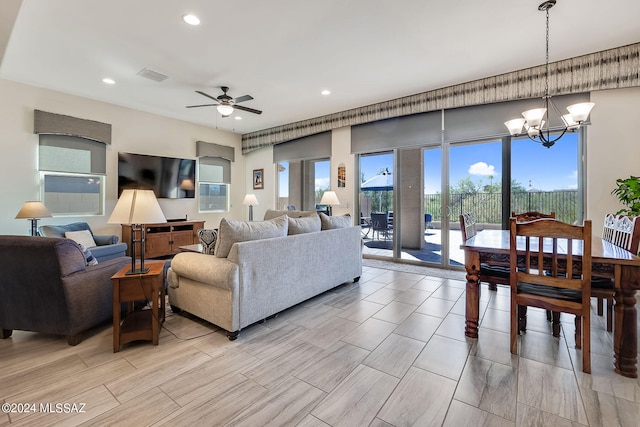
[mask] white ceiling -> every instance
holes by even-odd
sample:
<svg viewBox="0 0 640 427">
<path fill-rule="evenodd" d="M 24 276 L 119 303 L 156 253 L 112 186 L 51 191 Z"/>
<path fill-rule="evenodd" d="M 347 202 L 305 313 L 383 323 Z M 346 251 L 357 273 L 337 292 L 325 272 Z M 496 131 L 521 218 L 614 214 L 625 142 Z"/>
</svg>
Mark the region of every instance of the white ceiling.
<svg viewBox="0 0 640 427">
<path fill-rule="evenodd" d="M 537 65 L 544 64 L 545 14 L 536 9 L 542 0 L 450 0 L 446 1 L 410 0 L 23 0 L 0 66 L 0 77 L 213 127 L 242 134 Z M 562 0 L 551 10 L 550 61 L 554 61 L 633 43 L 640 42 L 640 0 Z M 186 105 L 210 103 L 208 99 L 193 92 L 199 90 L 218 97 L 220 86 L 229 86 L 233 98 L 248 94 L 255 98 L 240 105 L 265 111 L 260 116 L 243 112 L 241 121 L 221 117 L 212 106 L 187 110 Z M 146 67 L 170 76 L 160 83 L 136 75 Z M 202 24 L 193 28 L 180 19 L 186 13 L 196 13 Z M 11 7 L 21 0 L 1 0 L 0 15 L 11 16 Z M 117 81 L 112 87 L 101 82 L 104 76 Z M 324 88 L 333 92 L 328 96 L 319 95 Z"/>
</svg>

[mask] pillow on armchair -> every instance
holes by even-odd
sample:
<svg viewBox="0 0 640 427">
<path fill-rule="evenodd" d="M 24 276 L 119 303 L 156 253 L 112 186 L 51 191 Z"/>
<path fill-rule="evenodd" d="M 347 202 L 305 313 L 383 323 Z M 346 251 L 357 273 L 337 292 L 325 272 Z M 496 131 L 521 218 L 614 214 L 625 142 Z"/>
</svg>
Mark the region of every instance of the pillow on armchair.
<svg viewBox="0 0 640 427">
<path fill-rule="evenodd" d="M 214 251 L 217 239 L 218 233 L 218 229 L 198 229 L 198 235 L 199 241 L 202 246 L 202 253 L 212 255 L 214 255 Z"/>
</svg>

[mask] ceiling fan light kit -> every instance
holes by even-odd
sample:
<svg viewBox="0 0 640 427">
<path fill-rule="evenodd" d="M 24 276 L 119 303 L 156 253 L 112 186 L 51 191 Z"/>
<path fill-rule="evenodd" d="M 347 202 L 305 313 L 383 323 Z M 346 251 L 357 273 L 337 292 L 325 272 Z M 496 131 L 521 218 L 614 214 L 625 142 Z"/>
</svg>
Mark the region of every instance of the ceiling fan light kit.
<svg viewBox="0 0 640 427">
<path fill-rule="evenodd" d="M 236 104 L 254 99 L 249 95 L 233 98 L 227 94 L 229 89 L 226 85 L 219 88 L 224 92 L 216 98 L 202 91 L 195 91 L 196 93 L 218 102 L 211 104 L 203 104 L 186 106 L 186 108 L 194 108 L 201 107 L 216 106 L 217 111 L 224 117 L 230 116 L 236 109 L 239 110 L 249 112 L 255 114 L 261 114 L 262 111 Z"/>
<path fill-rule="evenodd" d="M 546 12 L 546 53 L 545 92 L 543 98 L 543 107 L 528 110 L 522 113 L 523 118 L 518 118 L 510 120 L 504 123 L 512 136 L 518 136 L 523 134 L 523 129 L 528 137 L 533 141 L 541 143 L 544 147 L 549 148 L 555 144 L 567 131 L 572 132 L 578 130 L 582 124 L 586 121 L 591 110 L 595 104 L 591 102 L 580 103 L 571 105 L 567 107 L 569 114 L 562 115 L 552 101 L 549 92 L 549 10 L 558 2 L 555 0 L 547 0 L 538 6 L 538 10 Z M 551 137 L 551 132 L 549 118 L 550 106 L 560 118 L 563 125 L 560 135 L 554 138 Z M 547 125 L 545 129 L 545 122 Z"/>
</svg>

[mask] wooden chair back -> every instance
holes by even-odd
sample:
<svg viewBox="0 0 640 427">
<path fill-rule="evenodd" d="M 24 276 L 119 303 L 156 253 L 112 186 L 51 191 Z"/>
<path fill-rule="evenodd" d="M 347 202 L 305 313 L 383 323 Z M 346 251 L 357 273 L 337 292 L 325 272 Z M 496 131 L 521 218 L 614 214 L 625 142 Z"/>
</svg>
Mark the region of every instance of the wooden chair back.
<svg viewBox="0 0 640 427">
<path fill-rule="evenodd" d="M 583 226 L 569 224 L 558 221 L 536 220 L 529 222 L 518 222 L 513 216 L 510 220 L 510 274 L 511 296 L 511 352 L 517 354 L 518 316 L 518 305 L 538 307 L 556 312 L 564 312 L 576 315 L 577 341 L 579 336 L 581 341 L 576 343 L 577 348 L 582 348 L 583 358 L 583 371 L 589 373 L 591 368 L 590 363 L 590 308 L 591 286 L 591 240 L 592 234 L 591 221 L 585 220 Z M 581 256 L 580 264 L 577 261 L 576 256 Z"/>
<path fill-rule="evenodd" d="M 550 212 L 549 214 L 545 214 L 537 211 L 531 211 L 518 214 L 512 211 L 511 216 L 516 218 L 516 222 L 528 222 L 539 219 L 555 219 L 556 215 L 554 211 Z"/>
<path fill-rule="evenodd" d="M 615 223 L 615 230 L 613 239 L 611 242 L 624 249 L 635 254 L 638 254 L 640 239 L 640 221 L 639 217 L 631 217 L 623 215 L 617 215 Z"/>
<path fill-rule="evenodd" d="M 615 239 L 616 226 L 617 220 L 616 215 L 612 214 L 607 214 L 605 217 L 603 228 L 602 236 L 603 240 L 613 243 Z"/>
<path fill-rule="evenodd" d="M 462 235 L 463 242 L 465 242 L 472 237 L 474 237 L 477 233 L 476 221 L 473 212 L 468 212 L 460 215 L 459 218 Z"/>
</svg>

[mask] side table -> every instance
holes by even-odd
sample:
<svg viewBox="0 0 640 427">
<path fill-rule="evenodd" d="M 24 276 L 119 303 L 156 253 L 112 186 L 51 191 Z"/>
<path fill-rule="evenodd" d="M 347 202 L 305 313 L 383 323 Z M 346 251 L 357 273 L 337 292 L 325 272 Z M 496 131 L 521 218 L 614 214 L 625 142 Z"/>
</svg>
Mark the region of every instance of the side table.
<svg viewBox="0 0 640 427">
<path fill-rule="evenodd" d="M 126 265 L 112 276 L 113 290 L 113 349 L 114 353 L 119 351 L 122 344 L 137 340 L 151 340 L 154 345 L 158 345 L 160 326 L 164 322 L 165 312 L 164 262 L 146 262 L 145 266 L 150 268 L 149 273 L 128 275 L 125 273 L 131 269 L 131 264 Z M 143 300 L 150 301 L 152 305 L 151 309 L 147 310 L 134 311 L 134 302 Z M 121 305 L 124 302 L 128 303 L 127 312 L 121 322 Z"/>
</svg>

